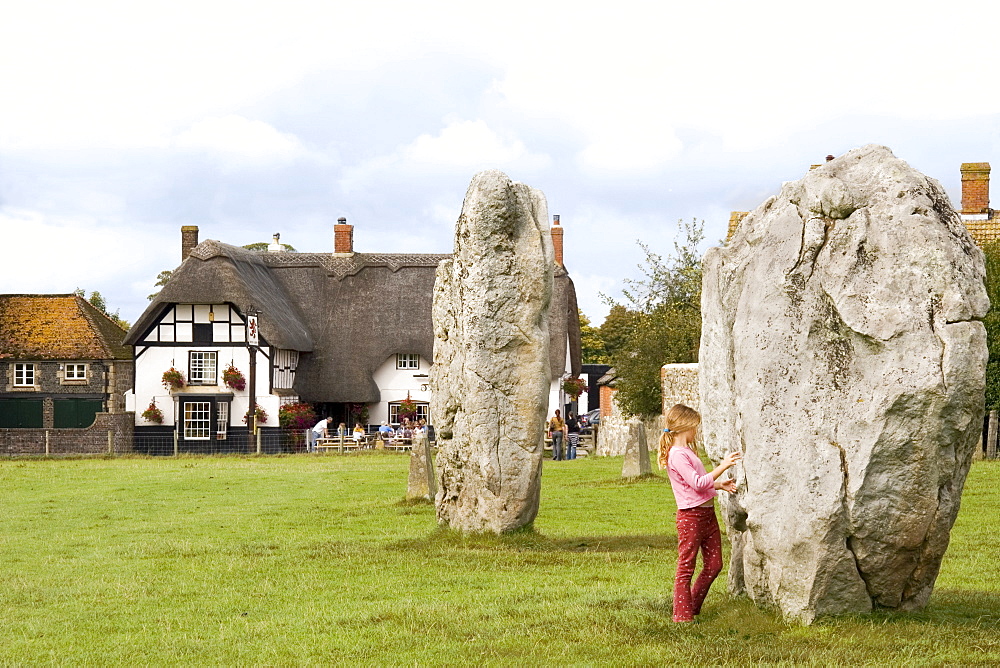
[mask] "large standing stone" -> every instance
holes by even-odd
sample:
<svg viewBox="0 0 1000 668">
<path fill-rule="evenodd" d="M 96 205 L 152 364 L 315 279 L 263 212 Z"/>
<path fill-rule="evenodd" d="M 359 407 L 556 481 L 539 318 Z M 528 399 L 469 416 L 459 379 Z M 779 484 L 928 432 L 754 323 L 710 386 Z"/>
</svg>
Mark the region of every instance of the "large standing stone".
<svg viewBox="0 0 1000 668">
<path fill-rule="evenodd" d="M 627 422 L 627 436 L 622 473 L 622 478 L 631 478 L 651 474 L 651 468 L 645 428 L 643 421 L 637 417 L 632 417 Z"/>
<path fill-rule="evenodd" d="M 431 373 L 432 408 L 438 435 L 439 486 L 436 501 L 438 522 L 466 531 L 506 532 L 530 524 L 537 514 L 549 379 L 548 314 L 552 291 L 554 259 L 545 200 L 542 192 L 512 181 L 499 171 L 477 173 L 470 184 L 457 225 L 453 258 L 440 263 L 435 284 L 433 307 L 435 358 Z"/>
<path fill-rule="evenodd" d="M 712 248 L 704 260 L 703 315 L 700 368 L 706 447 L 713 460 L 734 448 L 744 452 L 743 464 L 736 467 L 739 495 L 723 499 L 732 547 L 729 587 L 807 623 L 821 614 L 867 611 L 876 606 L 913 611 L 927 603 L 947 544 L 983 418 L 986 341 L 981 319 L 987 310 L 983 258 L 937 182 L 912 169 L 884 147 L 866 145 L 813 170 L 798 182 L 789 183 L 742 221 L 728 248 Z"/>
<path fill-rule="evenodd" d="M 420 432 L 415 435 L 412 442 L 406 499 L 410 500 L 421 499 L 434 500 L 437 488 L 432 456 L 429 441 L 425 433 Z"/>
</svg>

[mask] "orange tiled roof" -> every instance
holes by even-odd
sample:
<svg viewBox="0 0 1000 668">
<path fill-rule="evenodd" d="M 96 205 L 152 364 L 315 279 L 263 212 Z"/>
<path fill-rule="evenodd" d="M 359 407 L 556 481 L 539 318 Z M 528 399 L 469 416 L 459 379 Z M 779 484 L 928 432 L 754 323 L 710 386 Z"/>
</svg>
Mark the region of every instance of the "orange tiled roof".
<svg viewBox="0 0 1000 668">
<path fill-rule="evenodd" d="M 75 294 L 63 295 L 0 295 L 0 358 L 31 359 L 87 360 L 96 359 L 132 359 L 130 348 L 121 344 L 126 333 L 103 313 Z"/>
</svg>

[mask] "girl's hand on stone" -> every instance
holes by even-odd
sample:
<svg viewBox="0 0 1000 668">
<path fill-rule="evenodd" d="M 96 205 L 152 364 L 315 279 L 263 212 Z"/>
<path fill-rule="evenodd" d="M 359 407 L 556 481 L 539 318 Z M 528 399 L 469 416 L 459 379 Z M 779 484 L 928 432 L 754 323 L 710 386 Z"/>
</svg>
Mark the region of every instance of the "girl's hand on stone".
<svg viewBox="0 0 1000 668">
<path fill-rule="evenodd" d="M 735 480 L 730 478 L 723 480 L 717 480 L 715 483 L 715 488 L 720 489 L 729 493 L 736 493 L 737 489 Z"/>
<path fill-rule="evenodd" d="M 722 465 L 725 470 L 729 468 L 742 459 L 742 455 L 739 451 L 735 451 L 728 454 L 722 461 Z"/>
</svg>

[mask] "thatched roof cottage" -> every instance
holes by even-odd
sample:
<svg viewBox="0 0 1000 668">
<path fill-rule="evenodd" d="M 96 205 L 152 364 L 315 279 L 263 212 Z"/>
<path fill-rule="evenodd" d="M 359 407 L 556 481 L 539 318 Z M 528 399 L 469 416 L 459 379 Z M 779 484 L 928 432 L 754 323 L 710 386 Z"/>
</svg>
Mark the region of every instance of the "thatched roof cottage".
<svg viewBox="0 0 1000 668">
<path fill-rule="evenodd" d="M 268 251 L 252 251 L 211 240 L 197 243 L 197 227 L 182 228 L 182 263 L 129 332 L 125 343 L 135 346 L 136 376 L 133 404 L 138 414 L 152 401 L 164 412 L 163 424 L 152 424 L 137 417 L 137 431 L 179 431 L 182 440 L 220 439 L 243 428 L 243 417 L 249 409 L 250 389 L 224 384 L 221 372 L 230 366 L 247 378 L 251 359 L 246 338 L 246 315 L 256 312 L 261 344 L 255 360 L 256 378 L 255 401 L 269 417 L 263 427 L 276 427 L 279 404 L 300 401 L 310 402 L 339 422 L 394 423 L 399 403 L 409 397 L 424 416 L 429 410 L 428 370 L 433 358 L 432 297 L 437 263 L 449 255 L 355 253 L 351 226 L 342 219 L 335 227 L 334 253 L 288 252 L 275 240 Z M 558 258 L 550 323 L 552 399 L 551 410 L 559 406 L 561 378 L 580 371 L 580 333 L 574 284 L 561 262 L 561 234 L 552 234 Z M 160 379 L 169 368 L 181 372 L 186 382 L 182 388 L 164 389 Z"/>
</svg>

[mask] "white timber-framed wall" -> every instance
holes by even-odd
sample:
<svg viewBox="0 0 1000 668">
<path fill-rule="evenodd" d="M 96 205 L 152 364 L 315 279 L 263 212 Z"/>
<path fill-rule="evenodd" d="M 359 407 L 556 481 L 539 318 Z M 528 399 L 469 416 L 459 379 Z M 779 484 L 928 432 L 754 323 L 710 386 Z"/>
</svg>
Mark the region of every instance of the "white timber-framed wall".
<svg viewBox="0 0 1000 668">
<path fill-rule="evenodd" d="M 177 430 L 183 440 L 226 440 L 233 429 L 245 431 L 247 427 L 243 420 L 249 409 L 251 391 L 256 403 L 267 414 L 267 421 L 258 425 L 267 428 L 278 428 L 278 411 L 281 404 L 296 400 L 291 390 L 299 352 L 274 349 L 261 339 L 259 347 L 255 347 L 256 375 L 254 388 L 250 386 L 250 351 L 246 342 L 246 322 L 241 313 L 231 304 L 169 304 L 134 346 L 135 381 L 133 390 L 125 396 L 127 409 L 135 411 L 135 425 L 138 433 L 145 429 Z M 210 437 L 194 436 L 190 430 L 186 435 L 183 420 L 186 404 L 206 405 L 211 408 L 205 419 L 209 424 Z M 244 375 L 244 390 L 233 389 L 223 382 L 223 371 L 232 364 Z M 171 367 L 183 373 L 185 386 L 176 390 L 163 387 L 162 376 Z M 141 416 L 153 400 L 163 415 L 163 423 L 150 423 Z M 199 371 L 206 377 L 198 383 Z"/>
</svg>

